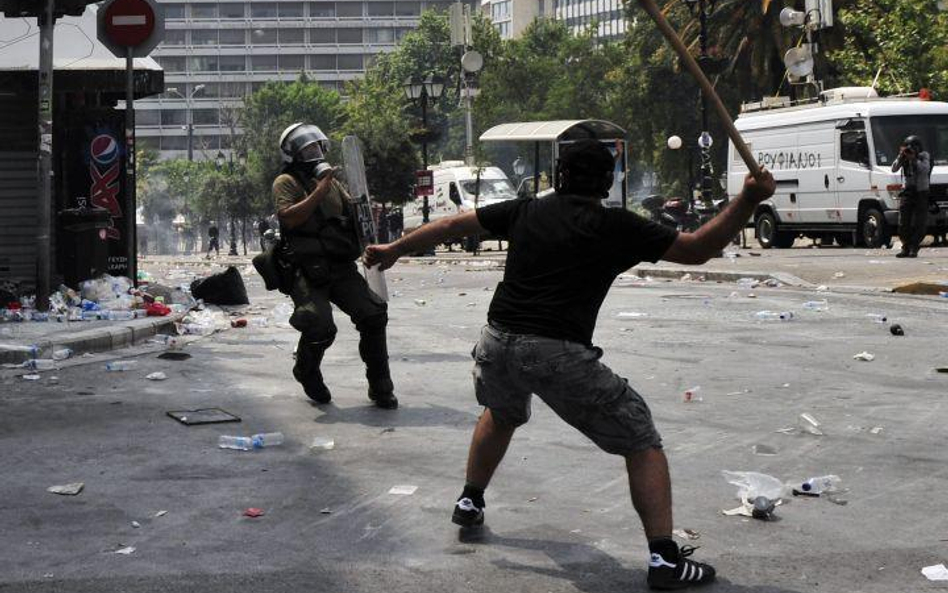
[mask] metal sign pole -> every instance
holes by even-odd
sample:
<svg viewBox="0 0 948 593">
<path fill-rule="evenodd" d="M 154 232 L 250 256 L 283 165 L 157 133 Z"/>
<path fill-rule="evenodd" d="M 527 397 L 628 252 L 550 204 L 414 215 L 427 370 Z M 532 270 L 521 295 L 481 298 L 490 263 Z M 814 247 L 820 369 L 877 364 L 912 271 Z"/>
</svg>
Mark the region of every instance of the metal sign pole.
<svg viewBox="0 0 948 593">
<path fill-rule="evenodd" d="M 126 205 L 125 209 L 126 227 L 126 251 L 128 276 L 132 281 L 137 287 L 137 243 L 136 184 L 135 170 L 136 166 L 135 142 L 134 93 L 134 48 L 129 47 L 127 51 L 126 66 L 126 119 L 125 123 L 126 149 Z"/>
<path fill-rule="evenodd" d="M 38 138 L 39 144 L 38 165 L 37 252 L 37 277 L 36 308 L 41 311 L 48 311 L 51 281 L 51 260 L 52 192 L 53 172 L 52 167 L 53 121 L 54 97 L 53 93 L 54 9 L 54 0 L 45 0 L 44 12 L 37 17 L 40 30 L 39 80 L 38 97 Z"/>
</svg>

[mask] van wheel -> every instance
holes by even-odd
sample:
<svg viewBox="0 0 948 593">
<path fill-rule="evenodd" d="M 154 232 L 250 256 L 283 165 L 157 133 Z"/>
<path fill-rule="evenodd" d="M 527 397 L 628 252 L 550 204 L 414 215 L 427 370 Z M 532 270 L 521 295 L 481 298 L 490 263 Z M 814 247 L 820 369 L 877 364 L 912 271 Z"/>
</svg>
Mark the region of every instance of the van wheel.
<svg viewBox="0 0 948 593">
<path fill-rule="evenodd" d="M 860 222 L 859 230 L 859 237 L 862 243 L 865 247 L 874 249 L 882 247 L 890 242 L 890 234 L 883 214 L 878 208 L 870 207 L 863 212 Z"/>
<path fill-rule="evenodd" d="M 784 231 L 779 231 L 775 217 L 769 212 L 763 212 L 758 217 L 756 221 L 756 233 L 758 242 L 763 249 L 778 248 L 787 248 L 792 247 L 795 239 L 794 234 Z"/>
</svg>

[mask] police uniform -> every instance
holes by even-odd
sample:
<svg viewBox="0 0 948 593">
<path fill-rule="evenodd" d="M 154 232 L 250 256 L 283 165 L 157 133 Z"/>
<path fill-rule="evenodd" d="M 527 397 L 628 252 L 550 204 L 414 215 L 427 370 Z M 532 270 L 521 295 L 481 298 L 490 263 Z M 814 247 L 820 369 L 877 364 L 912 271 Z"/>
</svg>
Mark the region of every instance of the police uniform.
<svg viewBox="0 0 948 593">
<path fill-rule="evenodd" d="M 320 366 L 324 353 L 334 341 L 337 329 L 332 316 L 332 303 L 348 315 L 360 334 L 359 351 L 366 368 L 370 397 L 381 407 L 397 407 L 389 370 L 386 340 L 387 304 L 369 289 L 355 262 L 361 254 L 350 212 L 348 191 L 340 181 L 333 179 L 329 191 L 309 219 L 294 230 L 283 226 L 282 234 L 285 238 L 284 257 L 293 263 L 296 269 L 290 295 L 296 307 L 289 323 L 300 332 L 294 376 L 303 386 L 309 396 L 319 402 L 329 401 L 329 392 L 323 382 Z M 273 195 L 278 211 L 300 202 L 315 189 L 317 182 L 312 176 L 283 173 L 273 182 Z"/>
</svg>

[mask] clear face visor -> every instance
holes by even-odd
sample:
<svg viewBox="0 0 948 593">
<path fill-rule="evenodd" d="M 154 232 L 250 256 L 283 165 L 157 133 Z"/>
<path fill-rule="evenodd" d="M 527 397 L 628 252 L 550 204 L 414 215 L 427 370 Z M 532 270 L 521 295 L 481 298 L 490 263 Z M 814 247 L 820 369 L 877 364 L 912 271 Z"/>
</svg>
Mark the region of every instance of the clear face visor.
<svg viewBox="0 0 948 593">
<path fill-rule="evenodd" d="M 313 142 L 304 146 L 296 153 L 296 160 L 303 162 L 314 162 L 324 160 L 326 157 L 318 141 L 311 141 Z"/>
</svg>

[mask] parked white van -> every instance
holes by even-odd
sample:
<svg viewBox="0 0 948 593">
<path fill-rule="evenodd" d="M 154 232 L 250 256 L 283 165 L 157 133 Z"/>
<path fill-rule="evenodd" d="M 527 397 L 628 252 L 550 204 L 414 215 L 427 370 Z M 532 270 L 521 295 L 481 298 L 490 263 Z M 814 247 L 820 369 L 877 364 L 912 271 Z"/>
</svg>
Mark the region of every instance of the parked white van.
<svg viewBox="0 0 948 593">
<path fill-rule="evenodd" d="M 480 178 L 478 183 L 478 168 L 467 166 L 461 161 L 444 161 L 428 168 L 433 171 L 434 194 L 428 197 L 429 205 L 429 221 L 475 209 L 475 193 L 477 193 L 476 208 L 511 199 L 516 198 L 516 191 L 504 172 L 497 167 L 484 167 L 480 169 Z M 423 198 L 416 198 L 403 205 L 404 229 L 406 233 L 421 226 L 423 218 Z"/>
<path fill-rule="evenodd" d="M 759 206 L 754 218 L 756 236 L 762 248 L 789 248 L 800 235 L 848 246 L 855 244 L 874 248 L 889 244 L 898 226 L 898 198 L 903 181 L 900 173 L 890 171 L 902 140 L 912 134 L 922 137 L 925 150 L 932 156 L 931 196 L 941 207 L 941 213 L 929 217 L 929 233 L 945 234 L 948 227 L 948 103 L 911 98 L 880 98 L 873 88 L 850 87 L 825 91 L 820 102 L 793 106 L 786 97 L 745 105 L 735 123 L 759 163 L 771 170 L 777 183 L 777 194 Z M 731 143 L 728 164 L 728 196 L 735 196 L 740 190 L 748 170 Z"/>
</svg>

